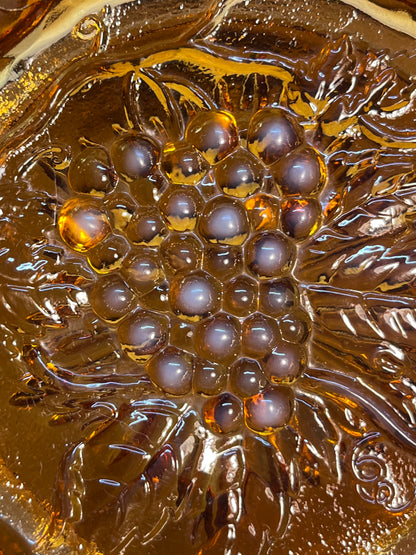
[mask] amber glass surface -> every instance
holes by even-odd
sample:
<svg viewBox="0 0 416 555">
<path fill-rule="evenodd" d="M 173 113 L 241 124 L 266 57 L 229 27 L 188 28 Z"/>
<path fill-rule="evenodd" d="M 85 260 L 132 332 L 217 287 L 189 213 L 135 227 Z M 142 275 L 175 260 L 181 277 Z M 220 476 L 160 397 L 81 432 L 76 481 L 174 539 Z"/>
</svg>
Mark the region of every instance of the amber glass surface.
<svg viewBox="0 0 416 555">
<path fill-rule="evenodd" d="M 415 554 L 416 423 L 415 178 L 416 129 L 415 86 L 416 23 L 412 3 L 395 1 L 253 0 L 216 2 L 142 0 L 127 3 L 61 0 L 0 6 L 0 394 L 0 552 L 5 554 L 290 555 L 389 553 L 407 555 Z"/>
</svg>

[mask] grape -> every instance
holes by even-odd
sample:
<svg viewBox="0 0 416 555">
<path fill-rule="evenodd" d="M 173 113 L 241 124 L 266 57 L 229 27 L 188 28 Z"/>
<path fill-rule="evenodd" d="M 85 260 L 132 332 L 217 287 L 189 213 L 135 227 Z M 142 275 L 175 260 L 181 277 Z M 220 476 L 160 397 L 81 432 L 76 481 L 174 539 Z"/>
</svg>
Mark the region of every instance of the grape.
<svg viewBox="0 0 416 555">
<path fill-rule="evenodd" d="M 274 316 L 285 314 L 291 310 L 295 304 L 297 299 L 297 294 L 296 287 L 292 280 L 288 278 L 281 279 L 269 281 L 260 283 L 259 294 L 259 304 L 261 312 Z"/>
<path fill-rule="evenodd" d="M 228 311 L 237 316 L 245 316 L 253 312 L 257 308 L 258 290 L 257 283 L 251 278 L 245 275 L 241 275 L 232 279 L 225 285 L 224 294 L 224 305 Z"/>
<path fill-rule="evenodd" d="M 267 278 L 278 277 L 288 270 L 292 262 L 293 256 L 293 250 L 290 243 L 286 237 L 279 232 L 270 232 L 257 233 L 251 238 L 246 247 L 246 262 L 249 269 L 253 274 L 260 278 Z"/>
<path fill-rule="evenodd" d="M 242 268 L 243 260 L 242 248 L 230 246 L 210 245 L 205 248 L 204 257 L 204 268 L 210 273 L 220 280 L 226 279 L 239 272 Z"/>
<path fill-rule="evenodd" d="M 130 246 L 124 237 L 119 235 L 110 235 L 97 245 L 88 251 L 88 261 L 91 267 L 99 274 L 105 274 L 113 271 L 121 267 L 125 258 L 129 252 Z"/>
<path fill-rule="evenodd" d="M 149 176 L 154 170 L 157 164 L 159 156 L 159 150 L 155 143 L 148 138 L 137 133 L 132 132 L 122 135 L 114 141 L 111 147 L 111 156 L 115 169 L 120 176 L 128 182 L 141 178 Z"/>
<path fill-rule="evenodd" d="M 244 320 L 242 327 L 242 351 L 247 355 L 256 358 L 261 358 L 271 351 L 279 338 L 278 323 L 273 319 L 260 313 L 255 313 Z"/>
<path fill-rule="evenodd" d="M 200 241 L 194 236 L 186 234 L 171 234 L 168 238 L 163 241 L 160 250 L 160 254 L 166 271 L 173 273 L 191 271 L 200 267 L 202 258 L 203 247 Z"/>
<path fill-rule="evenodd" d="M 264 434 L 272 433 L 288 424 L 293 412 L 294 404 L 294 396 L 291 388 L 281 386 L 265 389 L 258 394 L 245 400 L 244 405 L 245 418 L 247 426 L 257 433 Z"/>
<path fill-rule="evenodd" d="M 267 165 L 272 164 L 281 158 L 300 144 L 302 139 L 303 134 L 302 130 L 293 117 L 283 110 L 279 108 L 265 108 L 255 113 L 250 122 L 247 134 L 247 140 L 249 149 Z"/>
<path fill-rule="evenodd" d="M 170 143 L 164 148 L 162 163 L 162 168 L 166 175 L 172 183 L 182 185 L 194 185 L 201 181 L 210 167 L 205 160 L 194 147 L 185 143 L 175 144 Z"/>
<path fill-rule="evenodd" d="M 104 206 L 94 199 L 77 197 L 67 200 L 61 210 L 58 219 L 58 227 L 61 237 L 72 249 L 80 252 L 84 252 L 97 245 L 107 236 L 110 231 L 110 224 Z"/>
<path fill-rule="evenodd" d="M 253 194 L 261 188 L 264 176 L 264 168 L 258 160 L 258 159 L 245 149 L 238 149 L 217 165 L 215 169 L 215 179 L 218 186 L 225 194 L 239 198 L 244 198 Z"/>
<path fill-rule="evenodd" d="M 298 307 L 295 311 L 285 315 L 279 322 L 279 327 L 282 338 L 286 341 L 293 343 L 304 343 L 308 337 L 310 333 L 311 322 L 307 312 Z"/>
<path fill-rule="evenodd" d="M 261 193 L 246 200 L 245 205 L 253 230 L 276 230 L 279 220 L 279 203 L 275 196 L 268 194 Z"/>
<path fill-rule="evenodd" d="M 226 157 L 229 154 L 238 146 L 239 139 L 239 135 L 234 116 L 228 112 L 215 110 L 209 111 L 201 111 L 191 120 L 186 130 L 185 139 L 199 151 L 210 164 L 214 164 Z"/>
<path fill-rule="evenodd" d="M 306 359 L 304 350 L 300 346 L 280 341 L 276 344 L 271 352 L 264 358 L 263 369 L 264 373 L 269 380 L 273 383 L 290 383 L 296 380 L 301 374 L 304 368 Z"/>
<path fill-rule="evenodd" d="M 199 232 L 203 238 L 212 243 L 217 243 L 229 245 L 241 245 L 247 237 L 249 230 L 249 223 L 246 211 L 244 207 L 239 201 L 230 199 L 225 197 L 216 197 L 206 204 L 199 226 Z"/>
<path fill-rule="evenodd" d="M 321 208 L 319 202 L 315 199 L 291 199 L 282 203 L 282 211 L 281 216 L 282 228 L 285 233 L 297 240 L 302 240 L 306 238 L 317 230 L 321 219 Z"/>
<path fill-rule="evenodd" d="M 153 383 L 166 393 L 173 395 L 185 395 L 191 390 L 193 370 L 193 364 L 191 355 L 182 350 L 172 346 L 168 346 L 164 350 L 160 352 L 149 361 L 146 367 L 146 371 Z"/>
<path fill-rule="evenodd" d="M 131 242 L 138 245 L 152 246 L 156 246 L 160 244 L 167 232 L 165 224 L 160 215 L 151 208 L 142 208 L 135 212 L 126 229 L 126 235 Z"/>
<path fill-rule="evenodd" d="M 197 321 L 202 319 L 219 310 L 221 303 L 221 288 L 218 282 L 210 275 L 202 271 L 198 271 L 180 277 L 173 281 L 171 286 L 169 295 L 172 311 L 181 318 L 192 321 Z"/>
<path fill-rule="evenodd" d="M 252 396 L 258 394 L 261 389 L 266 385 L 266 380 L 258 361 L 250 358 L 240 358 L 230 367 L 230 384 L 233 391 L 239 396 L 243 398 Z"/>
<path fill-rule="evenodd" d="M 180 186 L 170 189 L 163 194 L 159 202 L 159 208 L 171 230 L 182 232 L 187 231 L 191 231 L 196 227 L 198 216 L 201 212 L 202 204 L 202 200 L 198 192 L 194 189 L 185 186 L 181 187 Z"/>
<path fill-rule="evenodd" d="M 168 318 L 157 313 L 145 310 L 140 310 L 123 320 L 119 326 L 118 331 L 118 338 L 123 349 L 130 358 L 137 362 L 144 362 L 160 350 L 167 344 L 169 335 L 169 322 Z"/>
<path fill-rule="evenodd" d="M 68 172 L 68 179 L 70 187 L 74 192 L 88 194 L 101 197 L 113 190 L 117 183 L 117 179 L 112 167 L 108 156 L 104 150 L 99 148 L 89 147 L 82 151 L 71 161 Z"/>
<path fill-rule="evenodd" d="M 161 282 L 165 278 L 164 273 L 160 263 L 160 258 L 153 250 L 144 247 L 140 247 L 130 253 L 123 266 L 122 274 L 129 285 L 139 296 L 149 292 Z"/>
<path fill-rule="evenodd" d="M 116 274 L 111 275 L 105 276 L 96 281 L 90 292 L 89 299 L 94 312 L 101 318 L 109 322 L 115 322 L 119 320 L 134 308 L 134 295 L 125 282 Z"/>
<path fill-rule="evenodd" d="M 124 232 L 134 213 L 136 208 L 136 205 L 129 195 L 123 194 L 119 194 L 117 195 L 112 195 L 107 199 L 105 203 L 109 213 L 112 227 L 117 231 Z"/>
<path fill-rule="evenodd" d="M 221 434 L 235 433 L 241 428 L 243 421 L 243 414 L 241 402 L 237 397 L 229 393 L 223 393 L 215 397 L 210 399 L 205 403 L 204 412 L 205 423 L 215 432 Z"/>
<path fill-rule="evenodd" d="M 324 162 L 318 152 L 311 148 L 307 147 L 298 149 L 290 153 L 279 163 L 273 169 L 273 173 L 280 189 L 285 196 L 308 196 L 317 194 L 321 189 L 325 181 L 326 175 L 326 171 Z"/>
<path fill-rule="evenodd" d="M 196 357 L 194 364 L 193 388 L 196 393 L 209 396 L 217 394 L 221 392 L 226 384 L 227 376 L 227 370 L 224 366 L 207 361 L 199 357 Z"/>
<path fill-rule="evenodd" d="M 227 363 L 236 357 L 240 349 L 240 325 L 238 320 L 224 313 L 220 313 L 201 322 L 195 329 L 195 346 L 199 355 L 212 362 Z"/>
</svg>

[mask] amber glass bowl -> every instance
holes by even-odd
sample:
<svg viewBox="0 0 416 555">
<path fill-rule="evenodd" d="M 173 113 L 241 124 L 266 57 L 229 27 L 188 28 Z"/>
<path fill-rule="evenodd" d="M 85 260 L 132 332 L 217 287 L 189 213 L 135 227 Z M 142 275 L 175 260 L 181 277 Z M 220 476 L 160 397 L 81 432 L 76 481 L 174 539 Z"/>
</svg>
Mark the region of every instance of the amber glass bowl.
<svg viewBox="0 0 416 555">
<path fill-rule="evenodd" d="M 415 554 L 416 454 L 416 303 L 415 298 L 416 12 L 412 2 L 389 0 L 222 0 L 116 1 L 34 0 L 0 8 L 0 303 L 0 554 L 190 554 L 290 555 L 387 553 L 406 555 Z"/>
</svg>

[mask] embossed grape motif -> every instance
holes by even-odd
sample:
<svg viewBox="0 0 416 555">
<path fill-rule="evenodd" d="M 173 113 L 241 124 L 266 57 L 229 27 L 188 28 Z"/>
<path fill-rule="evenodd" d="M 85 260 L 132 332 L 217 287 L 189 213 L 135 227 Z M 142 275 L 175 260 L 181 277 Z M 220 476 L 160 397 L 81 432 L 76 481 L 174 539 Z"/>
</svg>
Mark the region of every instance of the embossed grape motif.
<svg viewBox="0 0 416 555">
<path fill-rule="evenodd" d="M 251 117 L 245 139 L 241 137 L 234 116 L 226 110 L 200 110 L 192 116 L 179 143 L 168 142 L 163 146 L 135 130 L 121 133 L 111 146 L 111 157 L 96 147 L 86 147 L 68 166 L 68 184 L 73 193 L 60 209 L 57 224 L 61 238 L 71 249 L 83 253 L 99 277 L 92 288 L 90 298 L 92 308 L 99 318 L 115 327 L 119 343 L 124 353 L 142 367 L 155 387 L 167 394 L 181 396 L 194 392 L 208 397 L 202 410 L 205 425 L 217 433 L 236 433 L 244 425 L 261 434 L 269 434 L 286 425 L 292 416 L 295 395 L 290 387 L 301 375 L 307 363 L 307 343 L 311 324 L 306 311 L 300 308 L 298 288 L 290 273 L 295 261 L 296 243 L 311 235 L 319 227 L 321 208 L 316 198 L 326 182 L 326 170 L 322 155 L 306 143 L 302 128 L 288 111 L 280 108 L 264 108 Z M 142 206 L 139 191 L 136 196 L 138 206 L 117 235 L 111 232 L 111 211 L 106 210 L 105 199 L 121 179 L 127 184 L 154 178 L 160 168 L 167 179 L 150 204 Z M 182 321 L 187 327 L 191 349 L 183 349 L 182 341 L 171 336 L 171 330 Z M 210 170 L 213 189 L 207 194 L 205 177 Z M 218 388 L 211 388 L 213 378 Z"/>
<path fill-rule="evenodd" d="M 23 348 L 31 374 L 30 403 L 46 402 L 51 390 L 87 391 L 72 412 L 62 407 L 52 418 L 65 421 L 103 409 L 106 415 L 89 435 L 69 447 L 60 467 L 55 510 L 62 521 L 72 523 L 79 535 L 114 553 L 128 545 L 152 547 L 164 533 L 174 545 L 176 522 L 189 537 L 195 553 L 260 553 L 267 541 L 272 553 L 282 553 L 304 491 L 323 483 L 340 485 L 346 474 L 361 499 L 390 515 L 402 514 L 413 506 L 414 484 L 402 482 L 387 443 L 415 451 L 413 369 L 416 332 L 414 290 L 414 153 L 416 130 L 405 129 L 396 110 L 398 78 L 382 56 L 362 54 L 343 38 L 304 63 L 251 66 L 250 59 L 234 62 L 234 75 L 215 73 L 219 54 L 200 51 L 200 63 L 213 83 L 198 83 L 198 67 L 186 64 L 186 52 L 164 53 L 151 63 L 116 65 L 98 75 L 103 82 L 118 74 L 127 82 L 126 121 L 116 124 L 111 145 L 81 139 L 81 147 L 71 145 L 44 152 L 26 165 L 53 175 L 60 189 L 47 246 L 48 255 L 58 261 L 61 273 L 49 273 L 46 280 L 33 279 L 32 305 L 22 331 L 29 335 L 40 330 Z M 14 287 L 4 285 L 3 300 L 11 308 L 16 301 Z M 21 404 L 30 394 L 16 393 L 11 402 Z M 46 303 L 48 287 L 54 289 L 56 304 Z M 385 132 L 386 114 L 390 114 L 388 140 Z"/>
</svg>

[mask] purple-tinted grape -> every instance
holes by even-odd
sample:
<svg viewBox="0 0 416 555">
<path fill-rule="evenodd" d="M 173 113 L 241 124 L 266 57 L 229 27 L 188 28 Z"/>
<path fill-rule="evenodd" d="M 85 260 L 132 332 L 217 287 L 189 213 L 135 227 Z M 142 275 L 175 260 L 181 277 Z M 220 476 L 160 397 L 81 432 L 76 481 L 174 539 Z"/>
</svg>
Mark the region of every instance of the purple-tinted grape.
<svg viewBox="0 0 416 555">
<path fill-rule="evenodd" d="M 90 292 L 89 299 L 94 312 L 101 318 L 109 322 L 115 322 L 119 320 L 124 316 L 131 311 L 134 306 L 134 295 L 125 282 L 116 273 L 103 277 L 96 281 Z"/>
<path fill-rule="evenodd" d="M 261 188 L 264 176 L 264 168 L 257 158 L 245 149 L 238 149 L 233 153 L 217 165 L 215 169 L 215 180 L 218 186 L 224 193 L 233 197 L 244 198 L 253 194 Z"/>
<path fill-rule="evenodd" d="M 281 386 L 279 387 L 267 388 L 256 395 L 245 400 L 244 407 L 246 425 L 254 431 L 261 434 L 267 434 L 272 433 L 288 424 L 293 412 L 294 404 L 294 397 L 292 389 L 288 387 Z"/>
<path fill-rule="evenodd" d="M 204 416 L 206 424 L 215 432 L 221 434 L 235 433 L 242 427 L 243 421 L 243 413 L 241 401 L 236 397 L 229 393 L 223 393 L 215 397 L 207 400 L 204 407 Z"/>
<path fill-rule="evenodd" d="M 220 313 L 201 322 L 195 329 L 195 346 L 199 355 L 212 362 L 225 363 L 229 362 L 236 357 L 240 349 L 240 333 L 241 335 L 240 325 L 238 320 L 224 313 Z"/>
<path fill-rule="evenodd" d="M 128 356 L 137 362 L 144 362 L 160 350 L 167 344 L 169 335 L 169 319 L 166 317 L 155 312 L 144 310 L 139 310 L 121 322 L 118 329 L 118 336 L 121 346 Z"/>
<path fill-rule="evenodd" d="M 218 282 L 211 276 L 205 272 L 197 271 L 178 278 L 172 282 L 169 295 L 172 311 L 181 318 L 192 321 L 198 321 L 218 311 L 221 305 L 221 288 Z"/>
<path fill-rule="evenodd" d="M 306 357 L 304 349 L 299 346 L 281 341 L 275 345 L 273 349 L 265 358 L 263 364 L 263 370 L 266 377 L 273 383 L 291 383 L 300 377 L 305 366 Z"/>
<path fill-rule="evenodd" d="M 148 176 L 152 173 L 158 163 L 159 155 L 159 150 L 155 143 L 145 136 L 133 132 L 122 135 L 114 141 L 111 147 L 111 157 L 115 168 L 118 174 L 124 179 L 129 182 Z"/>
<path fill-rule="evenodd" d="M 321 207 L 319 203 L 316 199 L 291 199 L 282 203 L 281 216 L 281 222 L 283 231 L 289 236 L 297 240 L 302 240 L 306 238 L 317 230 L 319 226 L 321 218 Z"/>
<path fill-rule="evenodd" d="M 267 165 L 272 164 L 281 158 L 295 148 L 301 143 L 303 132 L 293 117 L 283 110 L 279 108 L 265 108 L 255 113 L 250 122 L 247 135 L 248 148 Z"/>
<path fill-rule="evenodd" d="M 244 320 L 242 327 L 242 350 L 244 354 L 254 358 L 262 358 L 273 349 L 279 338 L 278 323 L 273 319 L 260 313 L 255 313 Z"/>
<path fill-rule="evenodd" d="M 159 208 L 170 229 L 181 232 L 194 230 L 202 207 L 202 199 L 196 189 L 184 186 L 177 186 L 166 191 L 162 196 L 159 202 Z"/>
<path fill-rule="evenodd" d="M 239 201 L 223 197 L 216 197 L 206 204 L 202 217 L 199 224 L 199 233 L 203 238 L 212 243 L 216 243 L 228 245 L 241 245 L 245 240 L 249 231 L 249 223 L 246 211 L 244 207 Z"/>
<path fill-rule="evenodd" d="M 140 245 L 151 246 L 151 247 L 159 245 L 162 241 L 167 232 L 165 224 L 160 215 L 152 208 L 142 208 L 135 212 L 127 227 L 126 232 L 127 237 L 133 244 Z"/>
<path fill-rule="evenodd" d="M 178 348 L 171 346 L 167 346 L 164 350 L 160 352 L 150 360 L 146 367 L 146 371 L 153 383 L 157 386 L 164 392 L 173 395 L 185 395 L 191 390 L 193 370 L 193 365 L 192 356 Z"/>
<path fill-rule="evenodd" d="M 321 190 L 326 178 L 326 170 L 324 162 L 320 154 L 313 149 L 309 148 L 301 148 L 288 154 L 284 159 L 273 168 L 273 173 L 281 191 L 284 196 L 308 196 L 316 194 Z"/>
<path fill-rule="evenodd" d="M 279 277 L 288 270 L 292 262 L 293 256 L 293 250 L 289 241 L 284 235 L 277 231 L 273 231 L 255 234 L 249 241 L 246 247 L 246 262 L 249 269 L 253 274 L 260 278 L 270 278 Z"/>
</svg>

